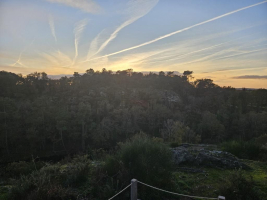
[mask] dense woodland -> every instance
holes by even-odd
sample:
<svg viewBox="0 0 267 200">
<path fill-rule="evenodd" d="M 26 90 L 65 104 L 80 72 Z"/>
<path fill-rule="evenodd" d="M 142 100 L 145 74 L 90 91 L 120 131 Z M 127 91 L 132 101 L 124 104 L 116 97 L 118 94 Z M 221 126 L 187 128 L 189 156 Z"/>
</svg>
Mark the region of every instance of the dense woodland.
<svg viewBox="0 0 267 200">
<path fill-rule="evenodd" d="M 47 74 L 35 72 L 26 76 L 3 71 L 0 72 L 0 193 L 0 199 L 7 200 L 101 200 L 107 199 L 116 194 L 128 185 L 131 179 L 135 178 L 148 184 L 171 191 L 190 195 L 214 197 L 222 194 L 228 200 L 262 200 L 267 198 L 267 134 L 267 89 L 250 90 L 227 87 L 220 87 L 208 79 L 194 79 L 192 71 L 185 71 L 181 76 L 171 72 L 164 72 L 144 74 L 136 72 L 130 69 L 116 72 L 108 71 L 104 69 L 100 72 L 89 69 L 82 75 L 77 72 L 71 77 L 63 77 L 57 80 L 48 78 Z M 211 167 L 186 164 L 182 166 L 175 164 L 171 147 L 179 147 L 182 143 L 201 144 L 205 143 L 248 160 L 242 160 L 249 170 L 221 168 L 221 165 Z M 171 200 L 173 196 L 138 185 L 138 199 Z M 117 199 L 130 199 L 129 189 L 122 192 Z"/>
<path fill-rule="evenodd" d="M 0 72 L 0 139 L 1 162 L 7 162 L 39 156 L 43 157 L 72 154 L 80 152 L 88 152 L 96 149 L 113 150 L 118 142 L 123 142 L 137 133 L 144 132 L 150 136 L 162 138 L 165 142 L 178 143 L 219 143 L 223 141 L 234 140 L 251 141 L 267 133 L 267 89 L 250 90 L 244 89 L 240 90 L 230 87 L 221 87 L 215 84 L 209 79 L 202 79 L 194 80 L 192 71 L 186 71 L 181 75 L 176 75 L 172 72 L 164 72 L 144 74 L 136 72 L 130 69 L 114 72 L 104 69 L 100 72 L 89 69 L 82 75 L 77 72 L 71 78 L 63 77 L 58 80 L 49 79 L 46 73 L 32 73 L 26 76 L 3 71 Z"/>
</svg>

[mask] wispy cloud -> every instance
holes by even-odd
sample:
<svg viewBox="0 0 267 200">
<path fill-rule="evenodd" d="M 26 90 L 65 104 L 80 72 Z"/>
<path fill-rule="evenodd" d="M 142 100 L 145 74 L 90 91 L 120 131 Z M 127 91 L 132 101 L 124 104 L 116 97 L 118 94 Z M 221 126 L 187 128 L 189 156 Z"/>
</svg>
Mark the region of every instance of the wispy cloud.
<svg viewBox="0 0 267 200">
<path fill-rule="evenodd" d="M 232 58 L 246 54 L 256 53 L 256 52 L 260 53 L 266 50 L 266 48 L 262 49 L 256 49 L 249 51 L 245 49 L 251 49 L 260 45 L 254 45 L 258 43 L 263 40 L 262 39 L 258 40 L 253 40 L 248 43 L 246 43 L 237 46 L 235 43 L 238 40 L 243 39 L 248 36 L 250 36 L 251 35 L 247 35 L 237 38 L 218 44 L 198 50 L 192 51 L 188 53 L 182 54 L 176 54 L 173 58 L 169 59 L 165 59 L 163 60 L 165 63 L 171 61 L 185 60 L 187 61 L 183 62 L 171 64 L 168 66 L 178 66 L 185 65 L 202 62 L 209 61 L 215 61 L 215 59 L 218 64 L 218 60 L 220 60 L 226 58 Z M 194 60 L 193 57 L 197 57 Z M 239 52 L 237 53 L 234 52 Z M 161 57 L 157 58 L 158 59 Z"/>
<path fill-rule="evenodd" d="M 70 66 L 70 62 L 71 64 L 72 62 L 71 58 L 62 52 L 58 50 L 59 51 L 56 51 L 52 53 L 41 53 L 40 55 L 46 59 L 48 62 L 49 60 L 48 66 L 51 67 L 55 67 L 64 68 L 66 66 Z"/>
<path fill-rule="evenodd" d="M 54 20 L 52 15 L 50 13 L 49 18 L 49 24 L 51 31 L 52 35 L 54 38 L 56 43 L 57 43 L 57 39 L 55 31 Z"/>
<path fill-rule="evenodd" d="M 249 51 L 243 51 L 245 52 L 240 51 L 241 53 L 230 55 L 222 57 L 217 58 L 216 60 L 219 59 L 224 59 L 234 57 L 243 55 L 248 54 L 254 53 L 257 52 L 262 52 L 267 50 L 267 48 L 262 48 L 264 49 L 260 49 Z"/>
<path fill-rule="evenodd" d="M 213 49 L 221 48 L 223 46 L 229 45 L 229 43 L 232 43 L 249 36 L 252 34 L 247 35 L 224 42 L 217 44 L 206 46 L 206 44 L 212 44 L 214 39 L 219 40 L 217 39 L 223 40 L 223 37 L 233 33 L 248 29 L 249 28 L 256 27 L 254 26 L 251 26 L 240 29 L 241 28 L 234 30 L 206 35 L 197 38 L 191 38 L 181 41 L 179 41 L 179 44 L 172 44 L 173 48 L 158 55 L 152 59 L 150 59 L 145 63 L 151 63 L 149 64 L 164 62 L 164 63 L 174 61 L 189 58 L 191 62 L 193 57 L 199 57 L 203 58 L 207 52 L 211 51 L 210 54 L 211 54 L 215 53 Z M 169 47 L 171 45 L 168 45 L 168 49 Z M 197 48 L 197 47 L 201 47 L 202 48 Z"/>
<path fill-rule="evenodd" d="M 215 73 L 219 74 L 222 72 L 244 71 L 252 71 L 266 69 L 266 62 L 262 61 L 254 60 L 249 61 L 235 60 L 237 61 L 233 61 L 229 62 L 230 61 L 225 62 L 221 62 L 216 64 L 212 63 L 204 63 L 206 68 L 207 65 L 207 69 L 210 69 L 210 71 L 202 72 L 203 74 L 206 73 Z M 258 66 L 252 68 L 249 66 Z M 220 68 L 223 66 L 227 66 L 228 67 Z M 209 68 L 210 67 L 212 68 Z"/>
<path fill-rule="evenodd" d="M 102 12 L 102 8 L 96 3 L 92 0 L 45 0 L 53 3 L 57 3 L 64 4 L 64 5 L 72 7 L 77 8 L 85 12 L 91 13 L 95 14 L 100 13 Z"/>
<path fill-rule="evenodd" d="M 122 58 L 116 61 L 112 62 L 110 62 L 110 65 L 112 69 L 119 70 L 127 68 L 139 68 L 141 65 L 142 63 L 142 66 L 146 66 L 143 64 L 147 59 L 151 59 L 156 56 L 165 52 L 174 50 L 172 49 L 174 48 L 168 48 L 170 49 L 156 50 L 147 52 L 130 54 L 122 57 Z"/>
<path fill-rule="evenodd" d="M 92 59 L 96 59 L 104 57 L 107 57 L 118 54 L 128 51 L 145 46 L 153 43 L 171 36 L 177 34 L 191 29 L 207 23 L 214 21 L 219 19 L 233 14 L 239 12 L 243 10 L 250 9 L 248 8 L 254 7 L 267 2 L 267 1 L 265 1 L 245 7 L 232 11 L 227 13 L 210 19 L 202 22 L 185 28 L 165 35 L 149 41 L 132 47 L 119 51 L 109 54 L 95 58 Z M 89 59 L 88 61 L 90 61 Z"/>
<path fill-rule="evenodd" d="M 94 38 L 90 44 L 89 50 L 87 54 L 87 59 L 85 60 L 87 60 L 92 57 L 92 56 L 96 54 L 99 44 L 101 41 L 101 40 L 103 33 L 107 32 L 106 31 L 105 29 L 103 30 Z"/>
<path fill-rule="evenodd" d="M 84 29 L 87 24 L 88 21 L 89 20 L 85 19 L 80 21 L 75 25 L 74 32 L 74 36 L 75 52 L 75 56 L 73 60 L 73 64 L 74 64 L 78 56 L 78 49 L 79 43 L 82 33 Z"/>
<path fill-rule="evenodd" d="M 258 75 L 242 75 L 244 76 L 239 76 L 231 77 L 234 79 L 267 79 L 267 75 L 262 76 Z"/>
<path fill-rule="evenodd" d="M 28 67 L 22 63 L 21 60 L 23 54 L 33 43 L 35 39 L 36 38 L 34 38 L 31 43 L 24 48 L 20 53 L 18 58 L 16 62 L 11 65 L 13 67 L 18 64 L 24 67 Z"/>
<path fill-rule="evenodd" d="M 99 53 L 104 50 L 107 45 L 113 40 L 117 37 L 118 33 L 124 28 L 131 24 L 140 18 L 144 16 L 151 11 L 151 10 L 158 2 L 158 0 L 131 0 L 128 4 L 129 6 L 125 13 L 128 17 L 126 18 L 129 18 L 118 27 L 115 30 L 109 37 L 99 48 L 95 53 L 94 55 L 98 54 Z M 99 36 L 100 35 L 96 36 L 99 37 Z"/>
</svg>

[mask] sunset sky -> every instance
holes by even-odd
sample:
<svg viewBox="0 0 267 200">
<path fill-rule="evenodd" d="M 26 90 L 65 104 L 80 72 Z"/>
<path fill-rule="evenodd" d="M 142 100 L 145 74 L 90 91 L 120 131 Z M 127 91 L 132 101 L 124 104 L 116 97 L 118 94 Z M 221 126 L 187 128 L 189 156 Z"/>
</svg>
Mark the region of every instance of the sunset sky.
<svg viewBox="0 0 267 200">
<path fill-rule="evenodd" d="M 267 1 L 245 0 L 122 0 L 1 0 L 0 5 L 0 70 L 8 71 L 25 75 L 36 71 L 40 72 L 44 71 L 50 75 L 81 73 L 90 68 L 97 70 L 104 68 L 114 71 L 131 68 L 135 71 L 175 71 L 182 72 L 186 70 L 194 71 L 194 78 L 208 78 L 213 79 L 215 83 L 221 86 L 231 86 L 239 88 L 267 88 Z"/>
</svg>

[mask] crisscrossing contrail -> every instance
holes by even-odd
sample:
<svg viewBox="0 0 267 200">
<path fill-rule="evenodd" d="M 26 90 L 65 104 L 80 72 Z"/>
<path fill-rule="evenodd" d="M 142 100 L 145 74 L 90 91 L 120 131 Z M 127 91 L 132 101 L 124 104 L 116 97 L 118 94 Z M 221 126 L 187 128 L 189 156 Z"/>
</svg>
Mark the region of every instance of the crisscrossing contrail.
<svg viewBox="0 0 267 200">
<path fill-rule="evenodd" d="M 266 3 L 267 1 L 263 1 L 259 3 L 258 3 L 245 7 L 229 12 L 219 16 L 213 18 L 199 23 L 176 31 L 162 36 L 144 43 L 128 48 L 109 54 L 95 58 L 93 58 L 82 62 L 92 61 L 91 60 L 102 58 L 105 57 L 107 57 L 118 54 L 128 51 L 144 46 L 148 45 L 163 39 L 171 36 L 188 30 L 201 25 L 211 22 L 224 17 L 231 15 L 240 11 L 245 10 L 252 7 L 257 6 L 261 4 Z"/>
</svg>

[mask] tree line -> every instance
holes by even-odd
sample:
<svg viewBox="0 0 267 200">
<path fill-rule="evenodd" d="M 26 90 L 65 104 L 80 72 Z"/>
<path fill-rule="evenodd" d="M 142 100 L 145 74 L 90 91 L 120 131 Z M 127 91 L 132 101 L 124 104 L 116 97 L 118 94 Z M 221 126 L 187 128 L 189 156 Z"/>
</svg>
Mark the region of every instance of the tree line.
<svg viewBox="0 0 267 200">
<path fill-rule="evenodd" d="M 72 77 L 62 77 L 56 80 L 48 78 L 47 74 L 35 72 L 25 76 L 4 71 L 0 71 L 0 148 L 1 162 L 30 158 L 31 155 L 43 157 L 57 155 L 65 155 L 80 152 L 87 152 L 93 149 L 101 149 L 112 150 L 118 142 L 122 142 L 138 133 L 143 132 L 153 137 L 158 137 L 169 143 L 218 143 L 231 139 L 246 141 L 252 140 L 267 133 L 267 89 L 250 90 L 244 89 L 240 90 L 230 87 L 221 87 L 217 85 L 210 79 L 200 79 L 194 80 L 192 71 L 186 71 L 181 75 L 177 75 L 173 72 L 164 72 L 144 74 L 130 69 L 114 72 L 106 70 L 96 71 L 89 69 L 83 75 L 75 71 Z"/>
</svg>

